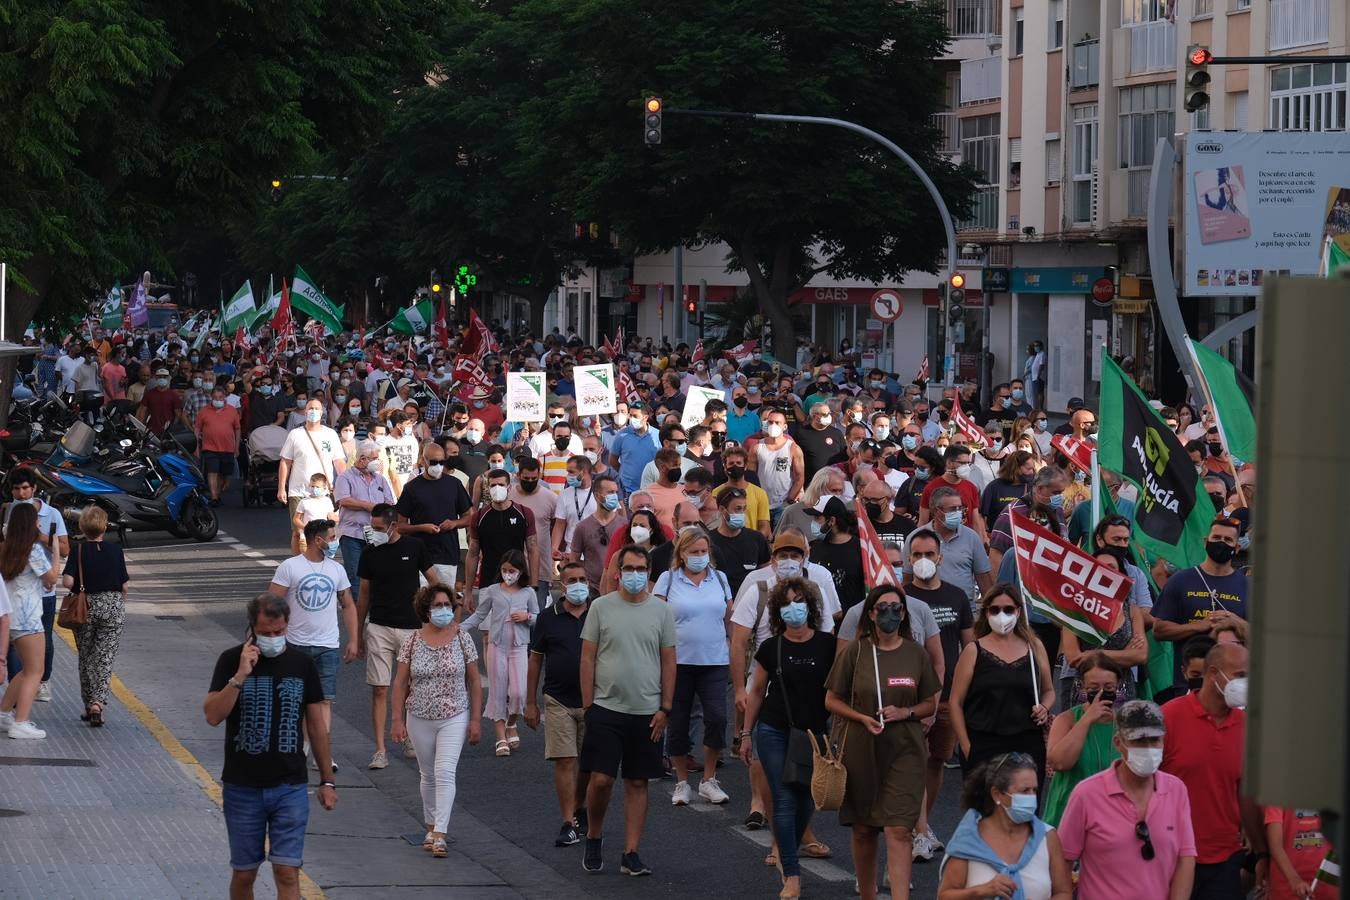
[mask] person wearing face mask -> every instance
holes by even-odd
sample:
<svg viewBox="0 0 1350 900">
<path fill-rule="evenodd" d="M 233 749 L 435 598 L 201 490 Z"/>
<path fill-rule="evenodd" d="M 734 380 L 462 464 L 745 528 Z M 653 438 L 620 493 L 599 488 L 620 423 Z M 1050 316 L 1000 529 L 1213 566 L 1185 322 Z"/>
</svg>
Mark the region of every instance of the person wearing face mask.
<svg viewBox="0 0 1350 900">
<path fill-rule="evenodd" d="M 982 597 L 973 630 L 976 641 L 965 647 L 956 665 L 950 697 L 952 723 L 961 749 L 963 769 L 968 775 L 980 764 L 1008 751 L 1025 753 L 1036 761 L 1038 778 L 1044 779 L 1046 752 L 1044 726 L 1049 722 L 1056 695 L 1051 675 L 1051 665 L 1044 648 L 1029 626 L 1018 590 L 1009 584 L 997 584 Z"/>
<path fill-rule="evenodd" d="M 1023 496 L 1007 504 L 994 522 L 989 544 L 991 565 L 997 570 L 1005 555 L 1013 548 L 1011 517 L 1012 512 L 1034 519 L 1062 537 L 1067 535 L 1064 515 L 1062 511 L 1066 505 L 1064 496 L 1068 483 L 1061 470 L 1056 467 L 1045 467 L 1033 475 Z"/>
<path fill-rule="evenodd" d="M 824 496 L 843 497 L 847 478 L 841 469 L 831 466 L 816 471 L 803 491 L 799 500 L 785 507 L 777 523 L 775 534 L 779 534 L 787 528 L 794 528 L 804 533 L 810 533 L 811 524 L 817 518 L 812 510 Z"/>
<path fill-rule="evenodd" d="M 640 547 L 650 555 L 665 548 L 669 552 L 668 545 L 673 537 L 673 531 L 661 521 L 649 505 L 645 505 L 631 512 L 627 526 L 616 530 L 611 540 L 611 548 L 616 537 Z M 618 559 L 618 552 L 615 551 L 606 564 L 601 581 L 600 593 L 610 593 L 619 584 L 621 576 Z"/>
<path fill-rule="evenodd" d="M 600 438 L 605 458 L 609 455 L 615 438 L 629 426 L 629 406 L 623 399 L 616 402 L 615 412 L 609 415 L 609 422 L 600 429 Z"/>
<path fill-rule="evenodd" d="M 746 495 L 742 489 L 732 488 L 715 495 L 717 520 L 710 533 L 714 553 L 730 583 L 733 594 L 737 596 L 747 576 L 770 561 L 769 543 L 760 532 L 746 527 Z"/>
<path fill-rule="evenodd" d="M 649 410 L 641 404 L 635 403 L 630 406 L 629 426 L 614 437 L 609 445 L 610 449 L 608 465 L 619 473 L 619 480 L 625 494 L 629 494 L 640 489 L 644 470 L 654 459 L 661 446 L 659 435 L 649 427 L 648 420 Z"/>
<path fill-rule="evenodd" d="M 942 485 L 932 495 L 929 526 L 942 542 L 940 572 L 943 581 L 955 585 L 973 599 L 993 586 L 994 580 L 988 554 L 978 535 L 971 529 L 962 524 L 962 506 L 960 494 L 953 487 Z"/>
<path fill-rule="evenodd" d="M 224 765 L 221 778 L 232 871 L 229 896 L 251 896 L 258 868 L 269 858 L 278 896 L 299 897 L 305 833 L 310 809 L 304 747 L 297 737 L 306 728 L 314 737 L 311 744 L 321 777 L 316 796 L 324 810 L 333 810 L 338 800 L 328 739 L 321 712 L 324 694 L 320 674 L 312 659 L 289 644 L 287 639 L 290 610 L 284 600 L 264 593 L 248 603 L 249 633 L 243 644 L 225 650 L 217 659 L 204 705 L 205 722 L 213 728 L 225 722 Z M 273 697 L 282 692 L 298 702 L 274 705 Z"/>
<path fill-rule="evenodd" d="M 961 499 L 962 524 L 970 528 L 978 534 L 985 545 L 990 543 L 987 525 L 979 511 L 980 501 L 980 491 L 971 479 L 972 472 L 971 453 L 967 446 L 956 444 L 949 447 L 943 458 L 943 470 L 939 477 L 933 477 L 925 487 L 921 496 L 921 509 L 918 521 L 921 526 L 930 520 L 931 497 L 938 488 L 946 486 L 956 491 Z"/>
<path fill-rule="evenodd" d="M 593 478 L 594 510 L 590 515 L 578 522 L 567 545 L 568 560 L 581 562 L 592 591 L 598 593 L 603 576 L 607 551 L 611 538 L 611 532 L 627 527 L 627 519 L 621 509 L 617 480 L 611 475 L 604 475 Z"/>
<path fill-rule="evenodd" d="M 480 590 L 476 610 L 463 623 L 464 631 L 471 633 L 473 628 L 484 622 L 488 623 L 487 641 L 493 646 L 488 661 L 488 700 L 486 714 L 493 722 L 496 735 L 495 756 L 508 756 L 521 745 L 516 722 L 525 709 L 530 633 L 539 609 L 537 596 L 526 579 L 529 571 L 525 554 L 514 548 L 501 553 L 498 561 L 500 580 Z"/>
<path fill-rule="evenodd" d="M 712 475 L 707 469 L 697 467 L 687 473 L 682 488 L 683 494 L 682 505 L 693 510 L 694 515 L 705 528 L 711 530 L 716 529 L 720 523 L 721 516 L 716 497 L 711 493 Z"/>
<path fill-rule="evenodd" d="M 499 581 L 502 555 L 513 548 L 525 555 L 526 567 L 518 573 L 526 585 L 538 584 L 539 558 L 538 535 L 532 510 L 510 499 L 510 475 L 502 469 L 488 472 L 488 503 L 472 514 L 469 526 L 470 544 L 465 565 L 464 579 L 470 612 L 477 607 L 472 590 L 477 586 L 486 587 Z"/>
<path fill-rule="evenodd" d="M 878 838 L 884 835 L 891 897 L 908 898 L 914 833 L 922 810 L 925 781 L 926 749 L 921 721 L 935 714 L 941 681 L 932 661 L 911 636 L 904 593 L 893 584 L 874 587 L 863 602 L 857 639 L 838 652 L 827 682 L 825 708 L 843 724 L 839 744 L 848 776 L 839 816 L 840 825 L 852 828 L 853 859 L 860 897 L 871 900 L 876 897 Z"/>
<path fill-rule="evenodd" d="M 372 511 L 376 505 L 395 503 L 392 486 L 374 464 L 380 459 L 380 451 L 374 441 L 364 440 L 356 447 L 353 465 L 339 475 L 334 486 L 334 499 L 338 514 L 339 549 L 349 579 L 354 585 L 359 582 L 358 568 L 360 559 L 367 543 L 367 530 L 370 526 Z"/>
<path fill-rule="evenodd" d="M 179 393 L 170 388 L 170 371 L 166 368 L 155 369 L 153 377 L 145 391 L 136 415 L 152 433 L 163 433 L 171 423 L 176 422 L 192 427 L 187 419 Z"/>
<path fill-rule="evenodd" d="M 1161 707 L 1168 734 L 1160 769 L 1181 779 L 1188 791 L 1197 852 L 1193 898 L 1241 897 L 1242 835 L 1260 860 L 1266 852 L 1265 833 L 1260 807 L 1242 795 L 1243 758 L 1247 698 L 1248 650 L 1237 643 L 1216 644 L 1206 657 L 1201 689 L 1173 699 Z"/>
<path fill-rule="evenodd" d="M 1025 496 L 1037 470 L 1031 453 L 1021 450 L 1014 450 L 1000 460 L 997 476 L 986 485 L 982 492 L 980 508 L 982 517 L 988 522 L 992 522 L 996 531 L 999 518 L 1009 505 Z"/>
<path fill-rule="evenodd" d="M 542 467 L 542 480 L 544 488 L 556 496 L 560 495 L 567 483 L 568 460 L 581 453 L 581 444 L 573 435 L 571 425 L 565 421 L 561 421 L 551 427 L 553 439 L 548 448 L 536 457 Z M 571 449 L 575 443 L 576 448 L 575 452 Z"/>
<path fill-rule="evenodd" d="M 194 430 L 203 471 L 206 476 L 212 505 L 219 506 L 221 495 L 228 485 L 239 452 L 241 429 L 239 411 L 226 403 L 224 388 L 217 386 L 212 390 L 210 404 L 197 415 Z"/>
<path fill-rule="evenodd" d="M 563 823 L 554 845 L 558 847 L 578 844 L 587 827 L 585 800 L 590 773 L 579 771 L 578 757 L 585 730 L 580 685 L 581 634 L 593 596 L 584 567 L 578 561 L 568 561 L 561 568 L 562 595 L 542 610 L 537 617 L 529 649 L 528 672 L 524 718 L 530 729 L 537 729 L 542 721 L 545 729 L 545 758 L 554 764 L 554 783 Z M 543 712 L 537 702 L 541 671 L 543 675 Z"/>
<path fill-rule="evenodd" d="M 388 461 L 387 474 L 397 497 L 401 494 L 404 487 L 413 477 L 419 456 L 420 442 L 415 433 L 416 423 L 408 418 L 401 410 L 396 410 L 389 414 L 388 421 L 391 438 L 386 451 L 386 457 Z"/>
<path fill-rule="evenodd" d="M 1240 523 L 1231 517 L 1217 516 L 1211 525 L 1205 542 L 1206 558 L 1200 565 L 1179 571 L 1168 580 L 1152 610 L 1155 637 L 1161 641 L 1183 642 L 1196 635 L 1206 634 L 1218 623 L 1235 622 L 1244 636 L 1248 617 L 1248 577 L 1233 566 L 1232 561 L 1239 548 Z M 1175 667 L 1174 687 L 1180 689 L 1185 684 L 1179 658 Z"/>
<path fill-rule="evenodd" d="M 809 789 L 799 782 L 789 783 L 784 780 L 790 731 L 797 728 L 819 735 L 826 733 L 828 714 L 825 707 L 826 680 L 835 658 L 835 646 L 828 633 L 822 630 L 821 598 L 818 588 L 806 579 L 798 577 L 781 580 L 770 593 L 767 609 L 771 639 L 759 647 L 748 695 L 743 728 L 740 732 L 739 754 L 747 766 L 755 766 L 757 753 L 761 772 L 767 779 L 773 796 L 773 846 L 781 861 L 783 887 L 779 897 L 790 898 L 800 896 L 800 847 L 805 840 L 814 806 Z"/>
<path fill-rule="evenodd" d="M 248 394 L 247 413 L 247 426 L 246 433 L 250 433 L 255 429 L 264 425 L 282 425 L 286 414 L 281 407 L 279 398 L 276 396 L 272 379 L 265 372 L 260 376 L 255 378 L 253 390 Z"/>
<path fill-rule="evenodd" d="M 1185 783 L 1173 775 L 1159 769 L 1165 746 L 1174 742 L 1161 710 L 1152 702 L 1135 700 L 1119 705 L 1115 711 L 1113 747 L 1121 755 L 1104 771 L 1085 779 L 1074 789 L 1059 828 L 1066 859 L 1079 862 L 1078 896 L 1116 900 L 1138 897 L 1183 898 L 1194 896 L 1198 838 L 1192 827 L 1192 806 Z"/>
<path fill-rule="evenodd" d="M 1063 852 L 1058 832 L 1036 816 L 1037 762 L 1025 753 L 1003 753 L 972 771 L 962 787 L 961 804 L 966 811 L 950 841 L 938 895 L 939 900 L 963 900 L 967 898 L 1014 897 L 1023 900 L 1072 900 L 1074 888 L 1071 872 Z"/>
<path fill-rule="evenodd" d="M 301 499 L 307 494 L 307 489 L 314 474 L 321 473 L 331 485 L 345 468 L 340 438 L 335 431 L 322 424 L 323 409 L 321 401 L 309 400 L 305 407 L 305 424 L 289 431 L 281 449 L 278 471 L 278 501 L 288 505 L 288 517 L 293 521 Z M 292 550 L 298 554 L 300 548 L 300 532 L 292 528 Z"/>
<path fill-rule="evenodd" d="M 588 458 L 584 455 L 568 458 L 566 470 L 566 482 L 558 499 L 550 536 L 551 558 L 557 562 L 568 558 L 568 551 L 577 525 L 596 511 L 597 502 L 593 486 L 592 466 Z"/>
<path fill-rule="evenodd" d="M 435 858 L 447 858 L 446 832 L 457 790 L 457 766 L 465 741 L 474 746 L 480 741 L 480 717 L 482 713 L 482 688 L 474 643 L 457 622 L 459 608 L 448 585 L 429 585 L 419 590 L 414 600 L 414 611 L 423 624 L 401 645 L 393 688 L 393 723 L 390 737 L 398 743 L 409 739 L 415 748 L 419 766 L 423 818 L 427 829 L 421 846 Z"/>
<path fill-rule="evenodd" d="M 1013 410 L 1013 403 L 1010 384 L 1001 383 L 994 386 L 989 407 L 984 408 L 973 414 L 976 424 L 987 431 L 991 425 L 995 426 L 1005 441 L 1011 437 L 1011 426 L 1017 414 Z M 963 397 L 962 402 L 962 410 L 970 410 Z"/>
<path fill-rule="evenodd" d="M 997 423 L 991 422 L 984 425 L 984 447 L 973 454 L 971 463 L 972 467 L 970 477 L 971 481 L 981 493 L 992 482 L 999 476 L 999 472 L 1007 451 L 1004 435 Z"/>
<path fill-rule="evenodd" d="M 652 509 L 661 521 L 674 522 L 675 507 L 684 501 L 684 494 L 681 482 L 683 475 L 681 467 L 681 458 L 676 450 L 667 448 L 657 452 L 654 463 L 660 474 L 659 479 L 645 489 L 651 498 Z"/>
<path fill-rule="evenodd" d="M 821 468 L 845 461 L 847 444 L 843 432 L 835 426 L 830 405 L 822 399 L 816 398 L 814 402 L 808 399 L 810 414 L 807 426 L 798 428 L 794 438 L 802 453 L 804 472 L 813 474 Z"/>
<path fill-rule="evenodd" d="M 810 530 L 812 559 L 830 573 L 836 591 L 846 610 L 860 602 L 865 593 L 861 549 L 858 536 L 857 520 L 840 498 L 823 496 L 811 510 L 816 516 Z"/>
<path fill-rule="evenodd" d="M 764 414 L 764 436 L 756 444 L 748 459 L 750 469 L 756 473 L 760 486 L 765 492 L 769 508 L 770 528 L 774 527 L 782 515 L 785 506 L 800 500 L 805 481 L 805 459 L 802 448 L 788 436 L 786 416 L 781 410 L 774 409 Z"/>
<path fill-rule="evenodd" d="M 684 473 L 700 467 L 700 463 L 687 457 L 688 445 L 686 430 L 676 422 L 661 427 L 660 431 L 661 449 L 673 450 L 679 457 L 678 464 L 680 471 L 680 477 L 677 481 L 682 480 Z M 644 467 L 641 479 L 641 487 L 646 490 L 655 484 L 662 483 L 663 467 L 658 467 L 655 459 Z"/>
<path fill-rule="evenodd" d="M 878 478 L 869 481 L 860 489 L 859 493 L 869 520 L 883 542 L 889 544 L 902 545 L 909 534 L 917 527 L 917 523 L 907 515 L 897 514 L 894 508 L 895 490 L 885 481 Z"/>
<path fill-rule="evenodd" d="M 187 389 L 183 393 L 183 409 L 189 423 L 195 427 L 196 418 L 200 411 L 209 405 L 211 396 L 211 389 L 214 385 L 214 380 L 204 377 L 200 369 L 194 369 L 190 376 Z"/>
<path fill-rule="evenodd" d="M 298 504 L 293 525 L 296 530 L 303 533 L 307 524 L 317 519 L 325 519 L 336 524 L 338 517 L 331 496 L 330 486 L 326 477 L 321 473 L 315 473 L 311 478 L 308 494 Z M 304 545 L 302 540 L 302 550 Z"/>
<path fill-rule="evenodd" d="M 556 563 L 552 551 L 552 539 L 559 497 L 542 485 L 542 467 L 539 460 L 522 455 L 517 460 L 517 474 L 508 497 L 519 506 L 531 512 L 534 525 L 536 542 L 540 553 L 535 571 L 536 580 L 529 583 L 536 589 L 539 607 L 547 604 Z"/>
<path fill-rule="evenodd" d="M 749 408 L 749 397 L 746 387 L 738 385 L 731 389 L 731 405 L 726 419 L 728 440 L 744 443 L 749 437 L 760 429 L 761 423 L 755 411 Z"/>
<path fill-rule="evenodd" d="M 439 584 L 439 578 L 422 542 L 401 535 L 397 526 L 397 513 L 391 502 L 377 502 L 367 517 L 365 547 L 360 555 L 356 584 L 358 584 L 357 621 L 362 628 L 361 651 L 366 660 L 366 681 L 372 692 L 372 717 L 375 751 L 367 768 L 373 770 L 386 768 L 388 763 L 384 736 L 387 711 L 388 689 L 396 668 L 396 656 L 401 646 L 420 625 L 413 602 L 422 579 L 431 585 Z M 404 754 L 412 756 L 416 751 L 409 742 Z"/>
<path fill-rule="evenodd" d="M 1054 718 L 1048 739 L 1047 760 L 1053 772 L 1047 791 L 1042 818 L 1050 825 L 1058 826 L 1072 791 L 1082 780 L 1107 769 L 1115 756 L 1113 711 L 1127 701 L 1117 693 L 1124 671 L 1115 661 L 1098 652 L 1089 652 L 1081 656 L 1075 670 L 1075 677 L 1068 683 L 1065 698 L 1071 705 Z"/>
<path fill-rule="evenodd" d="M 676 624 L 676 676 L 667 749 L 677 775 L 671 804 L 686 807 L 693 796 L 688 780 L 691 745 L 689 726 L 694 697 L 699 697 L 703 712 L 704 732 L 703 773 L 697 794 L 710 804 L 724 804 L 729 798 L 716 779 L 717 762 L 726 743 L 726 685 L 729 675 L 729 653 L 725 624 L 733 596 L 728 579 L 714 564 L 708 534 L 699 524 L 682 527 L 674 543 L 670 569 L 658 575 L 652 593 L 670 605 Z"/>
</svg>

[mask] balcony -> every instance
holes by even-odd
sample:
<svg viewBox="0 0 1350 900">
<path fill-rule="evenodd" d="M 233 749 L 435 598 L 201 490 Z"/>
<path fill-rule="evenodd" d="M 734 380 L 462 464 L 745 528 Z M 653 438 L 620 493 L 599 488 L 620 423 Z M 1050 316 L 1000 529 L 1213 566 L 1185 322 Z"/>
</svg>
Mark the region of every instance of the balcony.
<svg viewBox="0 0 1350 900">
<path fill-rule="evenodd" d="M 1151 169 L 1134 169 L 1128 171 L 1126 211 L 1126 217 L 1130 219 L 1146 219 L 1148 214 L 1148 195 L 1151 176 Z"/>
<path fill-rule="evenodd" d="M 957 231 L 996 231 L 998 223 L 999 197 L 1000 188 L 996 185 L 977 188 L 972 197 L 971 217 L 956 224 Z"/>
<path fill-rule="evenodd" d="M 961 61 L 960 84 L 960 103 L 964 104 L 999 99 L 1002 94 L 1002 59 L 998 56 L 991 56 L 978 59 Z"/>
<path fill-rule="evenodd" d="M 1100 43 L 1097 39 L 1075 43 L 1072 48 L 1071 67 L 1071 89 L 1078 89 L 1098 86 L 1099 81 L 1100 65 Z"/>
<path fill-rule="evenodd" d="M 958 134 L 958 122 L 955 112 L 942 112 L 931 115 L 933 126 L 940 132 L 939 152 L 947 154 L 954 154 L 959 152 L 960 148 Z"/>
<path fill-rule="evenodd" d="M 952 39 L 984 38 L 988 36 L 1001 34 L 1000 21 L 1001 3 L 996 0 L 948 0 L 947 11 L 947 27 Z"/>
<path fill-rule="evenodd" d="M 1324 43 L 1328 40 L 1329 0 L 1271 0 L 1269 23 L 1269 46 L 1271 51 Z"/>
<path fill-rule="evenodd" d="M 1160 20 L 1139 25 L 1123 27 L 1114 31 L 1116 68 L 1116 76 L 1121 77 L 1159 71 L 1175 70 L 1178 64 L 1176 29 L 1173 23 Z"/>
</svg>

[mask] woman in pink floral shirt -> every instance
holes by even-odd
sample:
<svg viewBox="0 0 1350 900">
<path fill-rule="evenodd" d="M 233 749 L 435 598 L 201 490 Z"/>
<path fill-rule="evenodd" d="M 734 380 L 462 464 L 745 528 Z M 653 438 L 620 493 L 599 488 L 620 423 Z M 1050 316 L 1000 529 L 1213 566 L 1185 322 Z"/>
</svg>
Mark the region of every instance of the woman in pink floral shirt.
<svg viewBox="0 0 1350 900">
<path fill-rule="evenodd" d="M 436 857 L 448 856 L 445 837 L 456 791 L 456 769 L 466 736 L 470 745 L 479 743 L 482 697 L 477 652 L 470 637 L 462 632 L 458 623 L 458 605 L 445 585 L 423 587 L 414 598 L 414 609 L 424 624 L 405 641 L 398 655 L 398 668 L 394 684 L 392 738 L 397 743 L 411 737 L 419 764 L 426 833 L 422 846 Z"/>
</svg>

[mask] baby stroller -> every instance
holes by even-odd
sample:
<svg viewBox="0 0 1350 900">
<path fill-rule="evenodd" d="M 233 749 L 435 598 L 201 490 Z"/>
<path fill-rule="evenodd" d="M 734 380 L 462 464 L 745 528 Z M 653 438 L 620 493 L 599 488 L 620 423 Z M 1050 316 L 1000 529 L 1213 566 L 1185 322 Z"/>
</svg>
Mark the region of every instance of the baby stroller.
<svg viewBox="0 0 1350 900">
<path fill-rule="evenodd" d="M 261 506 L 271 503 L 276 495 L 278 484 L 278 474 L 281 451 L 287 436 L 287 429 L 276 425 L 264 425 L 253 430 L 247 438 L 248 455 L 248 472 L 242 490 L 243 505 L 247 507 L 256 504 Z"/>
</svg>

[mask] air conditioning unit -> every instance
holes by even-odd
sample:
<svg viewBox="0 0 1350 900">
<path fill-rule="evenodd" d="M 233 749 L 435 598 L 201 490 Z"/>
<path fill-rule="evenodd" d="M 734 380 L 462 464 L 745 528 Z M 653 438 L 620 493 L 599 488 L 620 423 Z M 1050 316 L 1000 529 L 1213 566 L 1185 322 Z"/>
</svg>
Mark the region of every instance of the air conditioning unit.
<svg viewBox="0 0 1350 900">
<path fill-rule="evenodd" d="M 1001 33 L 994 33 L 987 36 L 987 47 L 991 55 L 997 53 L 1003 47 L 1003 38 Z"/>
</svg>

